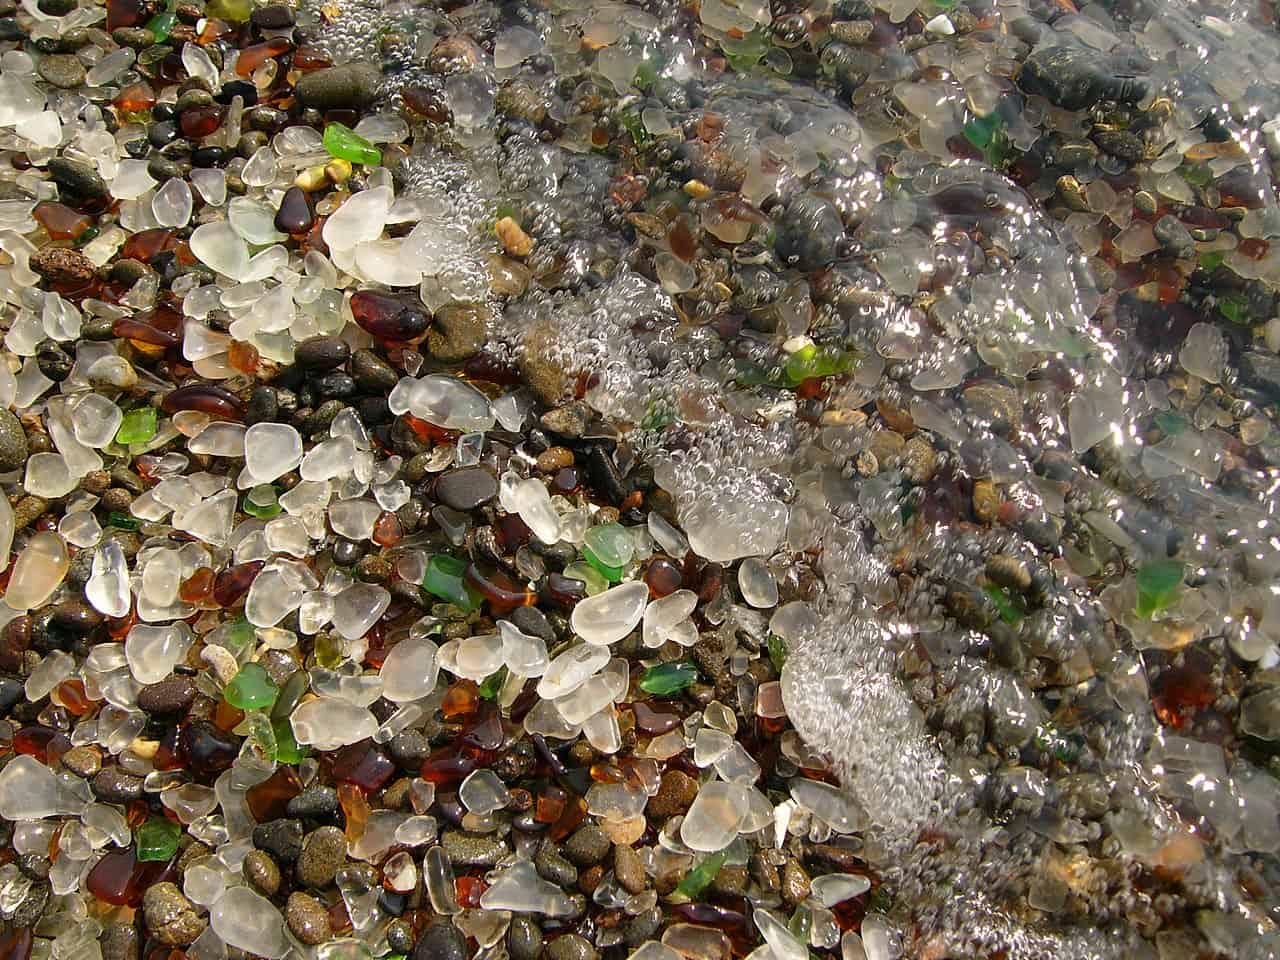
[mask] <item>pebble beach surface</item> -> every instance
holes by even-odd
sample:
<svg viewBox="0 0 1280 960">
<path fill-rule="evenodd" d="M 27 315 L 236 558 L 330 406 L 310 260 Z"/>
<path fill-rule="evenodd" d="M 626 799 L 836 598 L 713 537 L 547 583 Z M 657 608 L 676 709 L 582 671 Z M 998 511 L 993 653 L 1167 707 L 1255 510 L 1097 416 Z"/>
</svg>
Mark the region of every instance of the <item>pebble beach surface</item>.
<svg viewBox="0 0 1280 960">
<path fill-rule="evenodd" d="M 1280 432 L 1280 166 L 1280 39 L 1271 3 L 948 0 L 422 3 L 408 0 L 0 0 L 0 960 L 1076 960 L 1280 958 Z"/>
</svg>

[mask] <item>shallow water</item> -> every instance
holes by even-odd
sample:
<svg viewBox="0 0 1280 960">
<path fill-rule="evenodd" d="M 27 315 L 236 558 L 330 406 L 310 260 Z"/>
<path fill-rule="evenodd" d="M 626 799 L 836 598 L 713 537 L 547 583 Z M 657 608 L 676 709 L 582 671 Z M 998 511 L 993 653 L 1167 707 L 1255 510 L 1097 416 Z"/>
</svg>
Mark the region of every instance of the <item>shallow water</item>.
<svg viewBox="0 0 1280 960">
<path fill-rule="evenodd" d="M 1275 510 L 1280 254 L 1273 166 L 1280 53 L 1271 6 L 1246 3 L 998 4 L 724 4 L 566 4 L 465 8 L 444 19 L 400 3 L 340 17 L 320 35 L 335 58 L 362 56 L 377 35 L 398 57 L 387 91 L 420 79 L 424 31 L 463 31 L 481 43 L 484 68 L 444 85 L 456 115 L 471 118 L 446 160 L 415 160 L 409 184 L 473 241 L 467 258 L 442 265 L 442 287 L 482 271 L 484 209 L 515 203 L 565 258 L 536 290 L 491 307 L 492 350 L 585 379 L 589 404 L 630 429 L 626 441 L 676 500 L 696 550 L 717 560 L 778 550 L 775 571 L 794 582 L 808 580 L 818 623 L 794 630 L 784 687 L 792 720 L 814 749 L 828 754 L 869 815 L 866 856 L 894 890 L 888 910 L 910 956 L 1189 956 L 1177 932 L 1142 940 L 1158 916 L 1188 919 L 1217 951 L 1240 956 L 1272 956 L 1276 900 L 1243 880 L 1273 870 L 1280 834 L 1274 781 L 1276 713 L 1242 731 L 1240 703 L 1271 682 L 1280 637 Z M 1105 101 L 1068 111 L 1009 80 L 1034 51 L 1065 45 L 1108 75 L 1146 83 L 1129 105 Z M 854 372 L 830 389 L 789 390 L 787 363 L 811 343 Z M 1184 564 L 1185 585 L 1154 614 L 1137 614 L 1137 572 L 1169 559 Z M 493 103 L 496 88 L 546 104 L 539 135 Z M 1025 596 L 991 578 L 991 557 L 1033 571 Z M 1166 214 L 1198 233 L 1160 238 L 1151 229 Z M 869 22 L 865 43 L 831 39 L 851 21 Z M 1105 817 L 1085 813 L 1090 789 L 1111 796 Z M 679 189 L 692 173 L 706 188 Z"/>
</svg>

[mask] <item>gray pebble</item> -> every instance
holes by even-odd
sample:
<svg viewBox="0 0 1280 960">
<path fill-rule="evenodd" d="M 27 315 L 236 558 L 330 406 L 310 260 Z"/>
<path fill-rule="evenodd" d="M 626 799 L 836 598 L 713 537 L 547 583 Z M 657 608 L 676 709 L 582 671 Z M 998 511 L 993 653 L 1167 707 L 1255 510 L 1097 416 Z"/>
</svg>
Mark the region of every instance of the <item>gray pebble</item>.
<svg viewBox="0 0 1280 960">
<path fill-rule="evenodd" d="M 517 915 L 512 919 L 507 936 L 507 945 L 511 960 L 535 960 L 541 954 L 543 947 L 543 934 L 535 921 L 531 917 Z"/>
<path fill-rule="evenodd" d="M 289 862 L 295 860 L 301 852 L 303 843 L 303 831 L 301 821 L 294 819 L 278 819 L 261 824 L 254 828 L 252 835 L 252 841 L 255 847 L 271 854 L 276 860 Z"/>
<path fill-rule="evenodd" d="M 349 359 L 351 351 L 347 343 L 337 336 L 316 336 L 297 344 L 294 361 L 297 366 L 305 370 L 314 371 L 329 371 L 341 366 Z"/>
<path fill-rule="evenodd" d="M 149 933 L 159 942 L 169 946 L 188 946 L 203 933 L 207 925 L 207 920 L 199 915 L 192 903 L 174 883 L 164 882 L 148 887 L 143 897 L 143 911 Z"/>
<path fill-rule="evenodd" d="M 66 192 L 76 197 L 85 198 L 96 198 L 106 196 L 108 192 L 107 185 L 101 176 L 86 163 L 61 157 L 50 159 L 47 167 L 51 178 Z"/>
<path fill-rule="evenodd" d="M 84 778 L 94 777 L 101 769 L 101 756 L 97 750 L 87 745 L 82 745 L 71 749 L 62 755 L 61 762 L 63 767 L 78 776 Z"/>
<path fill-rule="evenodd" d="M 654 906 L 628 919 L 624 927 L 624 941 L 628 947 L 635 948 L 653 937 L 662 922 L 662 914 L 658 907 Z"/>
<path fill-rule="evenodd" d="M 316 828 L 304 838 L 296 866 L 296 875 L 299 883 L 307 887 L 320 888 L 331 884 L 337 871 L 346 861 L 346 837 L 341 829 L 331 826 Z"/>
<path fill-rule="evenodd" d="M 564 889 L 570 888 L 576 885 L 578 878 L 578 871 L 576 867 L 562 856 L 551 843 L 546 843 L 538 851 L 534 859 L 534 864 L 540 876 Z"/>
<path fill-rule="evenodd" d="M 468 960 L 469 953 L 465 939 L 461 932 L 448 921 L 437 923 L 426 930 L 413 949 L 412 960 Z"/>
<path fill-rule="evenodd" d="M 112 923 L 107 926 L 99 938 L 102 960 L 139 960 L 139 937 L 137 927 L 131 923 Z"/>
<path fill-rule="evenodd" d="M 357 351 L 352 355 L 351 372 L 358 386 L 366 392 L 375 394 L 386 393 L 396 385 L 399 379 L 396 371 L 372 350 L 363 349 Z"/>
<path fill-rule="evenodd" d="M 9 917 L 12 927 L 31 927 L 43 916 L 50 897 L 51 890 L 48 882 L 37 880 L 32 883 L 26 894 L 13 911 Z"/>
<path fill-rule="evenodd" d="M 362 108 L 372 101 L 381 78 L 381 70 L 369 63 L 356 62 L 317 70 L 305 74 L 295 83 L 294 91 L 301 103 L 307 107 L 323 110 Z"/>
<path fill-rule="evenodd" d="M 546 948 L 548 960 L 598 960 L 598 953 L 590 942 L 578 934 L 565 934 L 551 941 Z"/>
<path fill-rule="evenodd" d="M 409 729 L 402 732 L 393 737 L 389 744 L 391 756 L 401 766 L 411 768 L 420 764 L 430 751 L 430 745 L 427 739 L 421 731 L 414 729 Z"/>
<path fill-rule="evenodd" d="M 441 844 L 445 852 L 455 866 L 492 866 L 498 863 L 508 852 L 506 845 L 492 836 L 470 833 L 458 830 L 448 830 L 441 836 Z"/>
<path fill-rule="evenodd" d="M 545 429 L 558 435 L 573 438 L 581 437 L 585 432 L 588 421 L 588 409 L 585 403 L 575 401 L 557 407 L 542 415 L 540 422 Z"/>
<path fill-rule="evenodd" d="M 42 57 L 36 67 L 36 71 L 46 83 L 68 90 L 73 90 L 84 82 L 84 65 L 75 54 L 51 54 Z"/>
<path fill-rule="evenodd" d="M 612 843 L 600 827 L 592 823 L 588 823 L 581 826 L 565 843 L 563 849 L 564 856 L 579 867 L 590 867 L 600 863 L 608 853 Z"/>
<path fill-rule="evenodd" d="M 334 788 L 320 785 L 313 785 L 305 789 L 295 797 L 288 801 L 286 811 L 290 817 L 308 817 L 315 818 L 328 816 L 336 813 L 339 807 L 337 792 Z"/>
<path fill-rule="evenodd" d="M 25 464 L 28 453 L 27 439 L 19 419 L 8 409 L 0 408 L 0 473 L 8 473 L 22 468 Z"/>
<path fill-rule="evenodd" d="M 1171 215 L 1166 215 L 1159 218 L 1153 226 L 1153 234 L 1163 247 L 1176 257 L 1180 259 L 1189 259 L 1195 255 L 1196 251 L 1195 241 L 1190 232 L 1177 218 Z"/>
</svg>

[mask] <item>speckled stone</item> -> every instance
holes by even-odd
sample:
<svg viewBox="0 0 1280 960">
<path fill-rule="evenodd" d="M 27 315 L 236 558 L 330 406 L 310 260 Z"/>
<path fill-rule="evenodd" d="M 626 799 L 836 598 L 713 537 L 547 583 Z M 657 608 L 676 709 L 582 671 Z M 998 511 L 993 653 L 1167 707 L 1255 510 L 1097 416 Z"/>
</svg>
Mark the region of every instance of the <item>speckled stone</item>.
<svg viewBox="0 0 1280 960">
<path fill-rule="evenodd" d="M 61 758 L 62 766 L 76 775 L 83 778 L 89 778 L 95 776 L 101 769 L 101 755 L 94 747 L 83 745 L 68 750 Z"/>
<path fill-rule="evenodd" d="M 635 894 L 644 890 L 646 886 L 646 877 L 641 858 L 634 848 L 625 844 L 620 843 L 615 845 L 613 862 L 615 875 L 618 882 L 627 892 Z"/>
<path fill-rule="evenodd" d="M 296 866 L 296 875 L 299 883 L 306 887 L 321 888 L 331 884 L 337 871 L 346 861 L 346 837 L 341 829 L 331 826 L 316 828 L 304 838 Z"/>
<path fill-rule="evenodd" d="M 563 851 L 565 858 L 580 867 L 590 867 L 601 863 L 610 850 L 611 842 L 601 828 L 593 823 L 587 823 L 578 828 L 564 844 Z"/>
<path fill-rule="evenodd" d="M 143 910 L 148 930 L 153 938 L 167 946 L 187 946 L 203 933 L 207 925 L 207 920 L 196 912 L 195 907 L 174 883 L 164 882 L 151 885 L 143 895 Z"/>
<path fill-rule="evenodd" d="M 28 453 L 27 437 L 18 418 L 8 409 L 0 408 L 0 473 L 8 473 L 22 468 L 25 464 Z"/>
<path fill-rule="evenodd" d="M 649 815 L 657 817 L 666 817 L 687 812 L 697 794 L 698 783 L 682 771 L 671 770 L 664 773 L 661 779 L 658 791 L 648 802 L 647 808 Z"/>
<path fill-rule="evenodd" d="M 280 886 L 281 878 L 280 870 L 272 858 L 262 850 L 255 849 L 250 851 L 245 857 L 242 868 L 243 874 L 250 885 L 261 893 L 268 897 L 273 896 Z"/>
<path fill-rule="evenodd" d="M 284 912 L 286 923 L 292 933 L 303 943 L 309 945 L 317 945 L 330 939 L 332 932 L 331 922 L 327 911 L 321 903 L 310 895 L 300 892 L 295 892 L 289 895 Z"/>
<path fill-rule="evenodd" d="M 598 960 L 599 954 L 589 941 L 577 934 L 566 934 L 553 939 L 546 949 L 548 960 Z"/>
<path fill-rule="evenodd" d="M 508 853 L 506 845 L 492 836 L 477 834 L 456 830 L 447 830 L 441 837 L 441 844 L 445 852 L 455 866 L 493 866 Z"/>
</svg>

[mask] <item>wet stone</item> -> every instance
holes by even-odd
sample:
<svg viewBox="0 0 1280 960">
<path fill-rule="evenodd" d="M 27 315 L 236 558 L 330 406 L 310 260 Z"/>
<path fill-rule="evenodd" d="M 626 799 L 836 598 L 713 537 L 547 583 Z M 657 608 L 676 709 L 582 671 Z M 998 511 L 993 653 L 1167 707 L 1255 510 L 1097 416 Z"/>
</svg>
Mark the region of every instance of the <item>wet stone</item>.
<svg viewBox="0 0 1280 960">
<path fill-rule="evenodd" d="M 469 954 L 465 936 L 447 920 L 430 926 L 421 936 L 413 951 L 412 960 L 468 960 Z"/>
<path fill-rule="evenodd" d="M 518 915 L 513 917 L 507 935 L 507 948 L 512 960 L 536 960 L 543 950 L 543 935 L 536 922 L 530 917 Z"/>
<path fill-rule="evenodd" d="M 158 941 L 168 946 L 188 946 L 205 931 L 207 920 L 199 915 L 191 902 L 174 883 L 165 882 L 151 885 L 143 895 L 142 907 L 149 933 Z"/>
<path fill-rule="evenodd" d="M 106 196 L 108 192 L 106 183 L 88 164 L 62 157 L 58 157 L 49 161 L 48 168 L 51 178 L 65 191 L 75 197 L 90 199 Z"/>
<path fill-rule="evenodd" d="M 196 694 L 196 687 L 193 679 L 184 675 L 177 675 L 153 684 L 146 685 L 138 692 L 138 706 L 147 713 L 162 714 L 176 714 L 184 712 L 192 703 Z"/>
<path fill-rule="evenodd" d="M 141 797 L 143 790 L 143 778 L 127 774 L 117 766 L 111 766 L 102 770 L 91 780 L 90 785 L 95 796 L 100 800 L 107 803 L 124 804 Z"/>
<path fill-rule="evenodd" d="M 280 886 L 281 878 L 280 870 L 270 856 L 262 850 L 250 850 L 243 861 L 242 870 L 245 878 L 252 887 L 264 895 L 269 897 L 273 895 Z"/>
<path fill-rule="evenodd" d="M 565 934 L 554 939 L 546 947 L 547 960 L 597 960 L 599 954 L 587 939 L 577 934 Z"/>
<path fill-rule="evenodd" d="M 608 853 L 612 843 L 600 827 L 589 822 L 580 827 L 565 842 L 563 850 L 565 858 L 580 867 L 590 867 L 600 863 Z"/>
<path fill-rule="evenodd" d="M 298 858 L 303 846 L 303 831 L 301 821 L 293 819 L 278 819 L 261 824 L 254 828 L 252 835 L 252 841 L 255 847 L 270 854 L 278 861 L 291 862 Z"/>
<path fill-rule="evenodd" d="M 540 422 L 545 429 L 558 435 L 570 438 L 579 438 L 586 432 L 589 416 L 589 410 L 585 404 L 579 401 L 559 406 L 542 415 Z"/>
<path fill-rule="evenodd" d="M 37 880 L 31 886 L 24 897 L 13 910 L 9 920 L 14 927 L 31 927 L 42 917 L 50 899 L 51 891 L 50 885 L 47 881 Z"/>
<path fill-rule="evenodd" d="M 250 18 L 251 23 L 260 29 L 278 30 L 287 28 L 295 24 L 295 15 L 293 7 L 284 3 L 274 3 L 254 8 Z"/>
<path fill-rule="evenodd" d="M 319 901 L 307 894 L 300 892 L 293 892 L 286 902 L 284 914 L 286 923 L 289 929 L 302 943 L 314 946 L 329 940 L 332 935 L 332 925 L 328 912 Z"/>
<path fill-rule="evenodd" d="M 540 876 L 564 889 L 570 888 L 576 884 L 578 879 L 578 870 L 567 860 L 550 844 L 544 844 L 539 850 L 534 859 L 534 864 Z"/>
<path fill-rule="evenodd" d="M 428 330 L 426 345 L 430 354 L 438 360 L 445 362 L 458 362 L 474 356 L 485 344 L 487 332 L 486 319 L 487 309 L 479 305 L 467 304 L 447 304 L 435 313 L 432 327 Z"/>
<path fill-rule="evenodd" d="M 367 63 L 355 63 L 324 68 L 302 75 L 294 86 L 295 93 L 303 105 L 323 111 L 339 109 L 358 109 L 367 105 L 374 97 L 382 73 L 374 66 Z"/>
<path fill-rule="evenodd" d="M 36 359 L 40 372 L 46 377 L 56 383 L 61 383 L 70 375 L 74 362 L 73 358 L 63 349 L 52 340 L 46 340 L 37 347 Z"/>
<path fill-rule="evenodd" d="M 139 937 L 137 927 L 131 923 L 111 923 L 106 926 L 98 941 L 103 960 L 138 960 L 139 952 Z"/>
<path fill-rule="evenodd" d="M 441 837 L 441 846 L 455 867 L 464 866 L 494 866 L 509 852 L 507 846 L 499 840 L 491 836 L 455 830 L 446 830 Z"/>
<path fill-rule="evenodd" d="M 299 883 L 307 887 L 321 888 L 331 884 L 337 871 L 346 861 L 346 838 L 342 830 L 336 827 L 326 826 L 315 829 L 305 837 L 296 865 L 296 875 Z"/>
<path fill-rule="evenodd" d="M 498 494 L 498 481 L 492 471 L 485 467 L 477 465 L 448 471 L 439 477 L 434 486 L 434 493 L 436 498 L 450 508 L 464 512 L 468 512 L 492 500 Z"/>
<path fill-rule="evenodd" d="M 372 350 L 364 349 L 355 351 L 351 358 L 351 373 L 359 387 L 364 391 L 372 393 L 386 393 L 393 389 L 399 381 L 399 376 L 396 371 Z"/>
<path fill-rule="evenodd" d="M 653 937 L 662 923 L 662 913 L 658 907 L 654 906 L 640 912 L 626 921 L 623 929 L 625 945 L 634 949 Z"/>
</svg>

